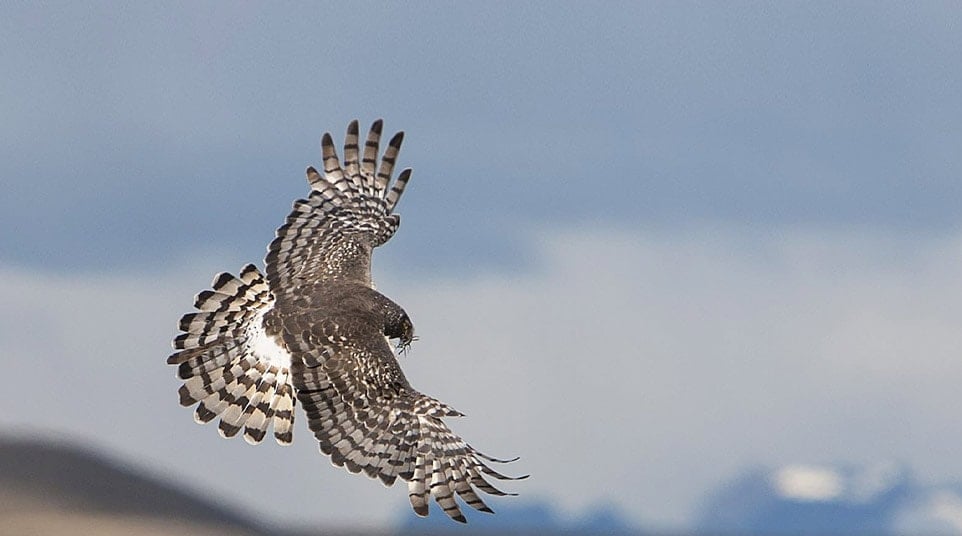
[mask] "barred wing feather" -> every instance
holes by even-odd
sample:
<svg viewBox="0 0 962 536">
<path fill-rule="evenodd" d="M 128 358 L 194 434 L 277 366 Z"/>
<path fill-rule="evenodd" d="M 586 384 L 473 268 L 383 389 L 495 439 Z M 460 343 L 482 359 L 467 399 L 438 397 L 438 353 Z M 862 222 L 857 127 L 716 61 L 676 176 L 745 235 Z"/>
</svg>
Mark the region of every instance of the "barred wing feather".
<svg viewBox="0 0 962 536">
<path fill-rule="evenodd" d="M 492 511 L 476 493 L 476 489 L 495 495 L 508 495 L 491 484 L 486 477 L 502 480 L 514 480 L 493 469 L 485 462 L 508 462 L 489 457 L 477 451 L 449 429 L 442 418 L 463 416 L 460 412 L 413 389 L 401 372 L 390 346 L 382 335 L 373 331 L 364 336 L 352 332 L 350 337 L 340 337 L 335 333 L 326 333 L 324 340 L 343 341 L 343 346 L 323 349 L 326 358 L 294 364 L 293 373 L 298 399 L 306 413 L 309 427 L 319 442 L 320 450 L 331 457 L 332 463 L 354 473 L 363 472 L 389 486 L 399 478 L 408 482 L 409 498 L 415 512 L 422 517 L 428 515 L 428 501 L 431 496 L 449 517 L 460 522 L 466 521 L 454 496 L 458 496 L 470 507 L 487 512 Z"/>
<path fill-rule="evenodd" d="M 335 279 L 371 285 L 370 263 L 372 250 L 390 239 L 398 227 L 400 218 L 393 211 L 410 177 L 411 169 L 406 169 L 397 177 L 392 188 L 387 190 L 404 134 L 395 134 L 380 160 L 380 168 L 375 172 L 382 126 L 380 119 L 372 125 L 364 147 L 363 158 L 359 160 L 358 125 L 356 120 L 349 125 L 345 147 L 345 164 L 341 165 L 330 133 L 322 137 L 323 175 L 312 167 L 307 168 L 307 179 L 311 187 L 309 197 L 296 201 L 285 223 L 277 230 L 276 237 L 269 246 L 266 259 L 268 279 L 272 289 L 283 289 L 284 293 L 292 293 L 306 284 Z"/>
</svg>

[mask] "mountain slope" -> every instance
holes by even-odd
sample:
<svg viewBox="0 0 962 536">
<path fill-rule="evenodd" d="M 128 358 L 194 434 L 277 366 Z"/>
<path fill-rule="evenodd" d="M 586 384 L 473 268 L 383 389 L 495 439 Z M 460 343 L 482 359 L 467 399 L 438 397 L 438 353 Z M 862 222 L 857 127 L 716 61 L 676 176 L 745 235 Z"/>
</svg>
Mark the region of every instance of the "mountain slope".
<svg viewBox="0 0 962 536">
<path fill-rule="evenodd" d="M 0 513 L 6 521 L 16 521 L 41 533 L 77 532 L 78 523 L 98 533 L 159 534 L 198 530 L 204 533 L 263 533 L 263 529 L 228 508 L 109 459 L 95 452 L 63 443 L 34 439 L 0 439 Z"/>
</svg>

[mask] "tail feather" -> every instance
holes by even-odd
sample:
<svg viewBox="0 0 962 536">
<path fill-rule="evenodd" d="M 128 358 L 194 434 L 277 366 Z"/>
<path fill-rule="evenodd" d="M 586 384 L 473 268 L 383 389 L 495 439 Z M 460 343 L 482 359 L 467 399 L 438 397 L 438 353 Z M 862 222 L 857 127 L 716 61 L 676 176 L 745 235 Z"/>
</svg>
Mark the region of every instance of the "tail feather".
<svg viewBox="0 0 962 536">
<path fill-rule="evenodd" d="M 244 435 L 245 441 L 251 444 L 256 444 L 262 441 L 271 422 L 272 412 L 270 412 L 270 405 L 274 398 L 276 386 L 276 368 L 271 368 L 266 370 L 258 381 L 256 388 L 245 411 L 244 424 L 245 422 Z"/>
<path fill-rule="evenodd" d="M 246 376 L 242 379 L 238 379 L 228 387 L 226 398 L 221 402 L 227 405 L 220 414 L 221 418 L 218 427 L 218 432 L 225 438 L 233 437 L 239 431 L 243 424 L 237 425 L 239 419 L 243 414 L 244 409 L 246 409 L 247 401 L 246 395 L 253 386 L 253 381 L 247 380 Z"/>
<path fill-rule="evenodd" d="M 289 444 L 292 440 L 292 433 L 294 417 L 294 409 L 295 403 L 293 395 L 293 389 L 290 383 L 289 373 L 285 372 L 282 373 L 281 381 L 276 390 L 276 394 L 271 405 L 273 412 L 273 424 L 276 441 L 281 444 Z"/>
<path fill-rule="evenodd" d="M 224 379 L 222 369 L 216 369 L 208 373 L 204 373 L 188 378 L 179 389 L 180 401 L 181 405 L 187 407 L 195 404 L 206 399 L 211 395 L 226 386 L 226 380 Z"/>
<path fill-rule="evenodd" d="M 178 391 L 181 404 L 185 406 L 197 405 L 194 417 L 198 423 L 207 423 L 220 416 L 218 431 L 223 437 L 235 437 L 243 428 L 246 441 L 255 445 L 264 438 L 269 427 L 273 426 L 277 442 L 286 444 L 291 442 L 294 404 L 289 374 L 290 356 L 279 342 L 265 333 L 263 323 L 264 315 L 273 307 L 274 299 L 267 282 L 255 265 L 246 265 L 237 277 L 227 273 L 216 274 L 210 289 L 199 293 L 195 299 L 196 312 L 185 314 L 179 322 L 180 333 L 172 343 L 177 351 L 168 358 L 168 364 L 177 365 L 177 375 L 183 382 Z"/>
<path fill-rule="evenodd" d="M 225 312 L 219 313 L 203 312 L 185 314 L 180 321 L 179 329 L 185 333 L 194 334 L 201 334 L 211 331 L 220 332 L 225 328 L 235 325 L 243 314 L 242 312 Z"/>
<path fill-rule="evenodd" d="M 261 377 L 260 371 L 254 366 L 244 375 L 237 379 L 237 386 L 230 391 L 233 396 L 233 402 L 222 414 L 219 426 L 219 431 L 223 437 L 233 437 L 245 426 L 247 418 L 246 409 L 256 390 Z"/>
<path fill-rule="evenodd" d="M 179 364 L 177 374 L 180 379 L 187 380 L 197 375 L 206 374 L 211 375 L 215 372 L 220 371 L 231 363 L 237 350 L 228 351 L 221 345 L 223 340 L 216 340 L 203 347 L 196 349 L 181 351 L 185 354 L 185 360 Z"/>
</svg>

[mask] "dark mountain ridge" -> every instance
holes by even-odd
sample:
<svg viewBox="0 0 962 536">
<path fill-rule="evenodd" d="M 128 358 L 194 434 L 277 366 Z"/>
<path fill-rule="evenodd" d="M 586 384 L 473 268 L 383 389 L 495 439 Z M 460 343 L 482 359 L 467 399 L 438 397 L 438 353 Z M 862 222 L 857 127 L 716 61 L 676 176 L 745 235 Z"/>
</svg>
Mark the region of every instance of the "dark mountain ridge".
<svg viewBox="0 0 962 536">
<path fill-rule="evenodd" d="M 47 509 L 174 520 L 220 527 L 250 533 L 267 533 L 266 529 L 247 519 L 224 505 L 185 490 L 143 470 L 125 465 L 96 452 L 60 441 L 33 439 L 0 439 L 0 490 L 7 496 L 43 505 Z"/>
</svg>

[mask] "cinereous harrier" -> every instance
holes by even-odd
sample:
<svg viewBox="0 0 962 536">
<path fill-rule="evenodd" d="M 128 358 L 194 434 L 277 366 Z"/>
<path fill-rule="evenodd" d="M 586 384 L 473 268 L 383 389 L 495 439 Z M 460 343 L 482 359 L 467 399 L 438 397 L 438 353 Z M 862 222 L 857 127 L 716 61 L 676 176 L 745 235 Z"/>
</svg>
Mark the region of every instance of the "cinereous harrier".
<svg viewBox="0 0 962 536">
<path fill-rule="evenodd" d="M 441 419 L 463 415 L 449 406 L 414 389 L 406 379 L 394 355 L 414 341 L 414 327 L 405 310 L 373 288 L 370 269 L 372 250 L 388 241 L 399 227 L 399 215 L 393 212 L 412 172 L 404 169 L 392 183 L 392 174 L 404 133 L 395 134 L 377 165 L 382 121 L 374 121 L 360 155 L 357 120 L 348 125 L 342 168 L 329 133 L 322 137 L 324 174 L 309 166 L 306 175 L 312 189 L 306 199 L 299 199 L 267 250 L 266 277 L 253 265 L 244 266 L 237 277 L 224 272 L 214 277 L 212 288 L 196 295 L 194 312 L 183 315 L 168 364 L 178 365 L 180 403 L 184 406 L 196 405 L 195 420 L 204 424 L 220 416 L 219 433 L 230 438 L 241 432 L 248 443 L 259 444 L 271 426 L 279 444 L 291 443 L 295 407 L 299 401 L 306 414 L 309 428 L 332 463 L 354 473 L 363 472 L 390 487 L 398 477 L 407 482 L 411 505 L 418 515 L 426 516 L 431 495 L 450 518 L 465 522 L 454 494 L 474 509 L 491 512 L 473 488 L 495 495 L 505 495 L 484 478 L 512 479 L 490 468 L 486 462 L 507 462 L 483 455 L 453 433 Z"/>
</svg>

